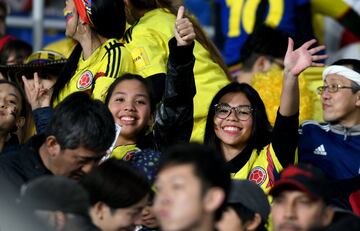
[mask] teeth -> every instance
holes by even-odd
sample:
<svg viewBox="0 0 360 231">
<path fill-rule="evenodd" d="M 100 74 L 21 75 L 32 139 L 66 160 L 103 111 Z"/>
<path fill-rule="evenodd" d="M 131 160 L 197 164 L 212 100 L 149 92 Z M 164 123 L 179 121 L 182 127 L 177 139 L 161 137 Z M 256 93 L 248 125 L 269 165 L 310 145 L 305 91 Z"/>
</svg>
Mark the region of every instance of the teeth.
<svg viewBox="0 0 360 231">
<path fill-rule="evenodd" d="M 224 127 L 223 130 L 228 131 L 238 131 L 241 130 L 237 127 Z"/>
<path fill-rule="evenodd" d="M 121 120 L 128 121 L 134 121 L 135 119 L 136 118 L 132 117 L 125 116 L 121 118 Z"/>
</svg>

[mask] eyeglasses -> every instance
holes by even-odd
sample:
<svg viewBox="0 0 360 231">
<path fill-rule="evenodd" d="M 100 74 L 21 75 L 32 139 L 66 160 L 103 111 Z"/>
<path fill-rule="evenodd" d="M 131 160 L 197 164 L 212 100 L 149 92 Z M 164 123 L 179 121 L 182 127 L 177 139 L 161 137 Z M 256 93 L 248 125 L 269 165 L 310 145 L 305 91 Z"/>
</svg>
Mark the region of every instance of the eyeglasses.
<svg viewBox="0 0 360 231">
<path fill-rule="evenodd" d="M 346 86 L 342 86 L 338 84 L 331 84 L 333 85 L 321 86 L 316 89 L 317 93 L 317 94 L 322 95 L 325 90 L 328 90 L 329 93 L 334 93 L 338 92 L 339 89 L 352 89 L 352 87 Z"/>
<path fill-rule="evenodd" d="M 251 117 L 253 109 L 251 106 L 247 105 L 241 105 L 236 107 L 232 107 L 227 104 L 221 103 L 215 105 L 215 116 L 216 116 L 221 119 L 226 119 L 231 113 L 233 109 L 235 113 L 235 114 L 239 120 L 245 121 L 247 120 Z"/>
</svg>

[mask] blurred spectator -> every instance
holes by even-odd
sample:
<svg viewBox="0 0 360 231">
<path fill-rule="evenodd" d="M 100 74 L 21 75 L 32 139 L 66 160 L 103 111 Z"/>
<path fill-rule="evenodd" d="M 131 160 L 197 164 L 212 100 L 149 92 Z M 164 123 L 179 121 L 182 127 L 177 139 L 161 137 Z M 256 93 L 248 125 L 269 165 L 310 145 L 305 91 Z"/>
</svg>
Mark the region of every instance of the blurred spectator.
<svg viewBox="0 0 360 231">
<path fill-rule="evenodd" d="M 281 31 L 288 33 L 293 39 L 301 44 L 313 38 L 314 38 L 312 26 L 311 7 L 310 0 L 279 0 L 271 1 L 263 0 L 259 1 L 257 0 L 235 1 L 215 0 L 215 9 L 218 14 L 215 24 L 218 28 L 215 28 L 217 44 L 221 51 L 228 66 L 238 65 L 241 54 L 241 49 L 250 34 L 252 34 L 259 26 L 264 24 Z"/>
<path fill-rule="evenodd" d="M 334 212 L 333 208 L 328 205 L 329 202 L 331 189 L 327 186 L 327 179 L 322 171 L 310 165 L 300 165 L 296 166 L 290 166 L 284 169 L 280 174 L 280 178 L 275 183 L 275 184 L 269 193 L 273 196 L 272 208 L 271 212 L 272 220 L 272 227 L 274 231 L 289 230 L 309 230 L 313 228 L 319 228 L 324 227 L 330 224 L 333 218 Z"/>
<path fill-rule="evenodd" d="M 184 144 L 174 146 L 165 153 L 161 162 L 158 175 L 155 184 L 156 192 L 154 204 L 154 210 L 156 215 L 160 222 L 161 230 L 167 231 L 174 230 L 197 230 L 210 231 L 215 229 L 215 222 L 219 220 L 225 208 L 225 204 L 230 188 L 230 177 L 225 167 L 224 159 L 212 148 L 198 144 Z"/>
<path fill-rule="evenodd" d="M 360 15 L 348 4 L 343 0 L 277 0 L 273 1 L 263 0 L 259 1 L 257 0 L 235 1 L 216 0 L 215 9 L 218 14 L 215 21 L 216 43 L 222 52 L 226 63 L 233 71 L 239 70 L 239 65 L 241 54 L 241 50 L 248 36 L 254 32 L 260 25 L 264 24 L 278 30 L 284 31 L 301 44 L 306 41 L 315 37 L 315 32 L 322 44 L 328 45 L 328 42 L 323 39 L 323 34 L 327 31 L 333 30 L 336 36 L 340 36 L 339 29 L 334 27 L 325 29 L 320 23 L 313 24 L 313 19 L 315 14 L 319 14 L 331 17 L 354 34 L 360 36 L 360 31 L 358 28 L 360 24 Z"/>
<path fill-rule="evenodd" d="M 139 224 L 136 228 L 136 231 L 159 231 L 159 224 L 158 220 L 155 215 L 153 205 L 155 193 L 157 193 L 152 190 L 151 189 L 148 201 L 146 205 L 143 209 L 141 213 L 141 217 L 139 222 L 140 226 Z"/>
<path fill-rule="evenodd" d="M 7 42 L 3 47 L 0 53 L 0 65 L 8 65 L 19 64 L 23 64 L 27 58 L 32 52 L 32 46 L 26 42 L 21 40 L 14 39 Z"/>
<path fill-rule="evenodd" d="M 1 194 L 0 192 L 0 230 L 3 231 L 46 231 L 55 230 L 47 228 L 47 226 L 38 221 L 33 214 L 27 211 L 20 207 L 16 201 L 17 197 L 19 194 L 18 189 L 16 189 L 10 183 L 0 175 Z"/>
<path fill-rule="evenodd" d="M 98 163 L 112 143 L 115 137 L 114 121 L 111 114 L 105 105 L 100 101 L 91 99 L 89 95 L 80 92 L 75 93 L 68 97 L 56 108 L 50 122 L 45 135 L 34 135 L 21 149 L 11 152 L 7 155 L 0 156 L 0 175 L 10 183 L 14 187 L 19 189 L 21 185 L 35 178 L 45 175 L 55 175 L 64 176 L 78 180 L 91 170 Z"/>
<path fill-rule="evenodd" d="M 90 210 L 90 215 L 93 222 L 98 228 L 104 231 L 131 230 L 134 230 L 136 224 L 140 224 L 141 213 L 147 202 L 150 189 L 150 185 L 144 175 L 136 170 L 126 162 L 112 158 L 107 160 L 94 169 L 81 180 L 81 183 L 89 194 L 91 207 Z"/>
<path fill-rule="evenodd" d="M 89 215 L 90 205 L 89 197 L 87 192 L 83 187 L 73 180 L 64 177 L 56 176 L 45 176 L 35 179 L 22 187 L 20 198 L 20 207 L 34 214 L 36 218 L 44 224 L 55 230 L 62 231 L 96 231 L 100 230 L 93 225 Z"/>
<path fill-rule="evenodd" d="M 261 188 L 253 182 L 246 180 L 233 180 L 229 197 L 227 201 L 227 208 L 224 212 L 221 220 L 217 224 L 217 230 L 222 231 L 266 231 L 267 220 L 270 213 L 270 206 L 267 198 L 265 194 Z"/>
</svg>

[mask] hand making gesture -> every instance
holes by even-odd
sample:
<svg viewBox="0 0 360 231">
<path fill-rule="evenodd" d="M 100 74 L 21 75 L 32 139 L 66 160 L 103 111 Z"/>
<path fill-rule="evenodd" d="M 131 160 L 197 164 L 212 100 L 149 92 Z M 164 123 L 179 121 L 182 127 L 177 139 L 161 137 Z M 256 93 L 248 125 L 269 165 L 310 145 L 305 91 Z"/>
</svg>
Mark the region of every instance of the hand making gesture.
<svg viewBox="0 0 360 231">
<path fill-rule="evenodd" d="M 28 79 L 24 76 L 22 76 L 22 78 L 24 85 L 25 92 L 28 100 L 32 108 L 32 110 L 34 110 L 41 107 L 46 107 L 50 106 L 50 102 L 52 94 L 52 87 L 54 83 L 53 81 L 49 80 L 42 80 L 35 71 L 34 75 L 34 79 Z"/>
<path fill-rule="evenodd" d="M 328 58 L 328 55 L 314 55 L 317 53 L 325 49 L 325 45 L 321 45 L 314 48 L 310 48 L 316 41 L 315 39 L 305 42 L 302 46 L 295 50 L 294 49 L 294 43 L 290 37 L 288 40 L 288 46 L 286 54 L 284 60 L 284 64 L 285 68 L 284 70 L 285 74 L 289 74 L 297 76 L 308 67 L 313 66 L 323 66 L 325 65 L 316 61 L 322 60 Z"/>
<path fill-rule="evenodd" d="M 193 25 L 189 19 L 185 17 L 184 18 L 184 14 L 185 8 L 182 6 L 180 6 L 178 11 L 177 18 L 175 23 L 174 34 L 177 41 L 177 45 L 180 46 L 186 46 L 190 44 L 194 41 L 195 37 L 195 34 Z"/>
</svg>

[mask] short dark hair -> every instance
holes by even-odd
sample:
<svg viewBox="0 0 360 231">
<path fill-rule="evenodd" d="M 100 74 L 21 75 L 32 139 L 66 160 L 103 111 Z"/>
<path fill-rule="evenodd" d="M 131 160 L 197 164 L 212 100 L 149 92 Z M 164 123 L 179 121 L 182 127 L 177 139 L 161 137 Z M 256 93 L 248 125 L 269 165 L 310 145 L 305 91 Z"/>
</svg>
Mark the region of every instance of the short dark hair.
<svg viewBox="0 0 360 231">
<path fill-rule="evenodd" d="M 18 39 L 14 39 L 9 41 L 5 44 L 1 50 L 0 57 L 0 64 L 3 65 L 7 65 L 7 61 L 9 57 L 11 54 L 15 54 L 16 64 L 21 64 L 25 61 L 27 57 L 31 55 L 33 49 L 31 45 L 25 41 Z"/>
<path fill-rule="evenodd" d="M 220 155 L 212 147 L 195 143 L 188 144 L 179 144 L 172 147 L 165 151 L 162 156 L 160 160 L 159 173 L 163 170 L 167 168 L 172 166 L 183 165 L 190 165 L 193 167 L 195 176 L 199 178 L 202 185 L 202 190 L 204 194 L 209 188 L 214 187 L 218 187 L 224 190 L 225 194 L 225 198 L 223 203 L 217 210 L 215 214 L 215 219 L 219 220 L 225 208 L 225 204 L 230 188 L 231 181 L 230 179 L 230 175 L 225 166 L 225 159 Z"/>
<path fill-rule="evenodd" d="M 255 217 L 255 212 L 246 207 L 240 203 L 230 203 L 226 206 L 233 208 L 236 213 L 240 219 L 242 223 L 242 224 L 246 224 L 247 222 L 252 221 Z M 261 222 L 255 230 L 258 231 L 265 231 L 268 229 L 266 228 L 267 220 L 262 219 Z"/>
<path fill-rule="evenodd" d="M 105 152 L 111 145 L 115 138 L 115 122 L 108 108 L 101 101 L 92 99 L 89 95 L 83 92 L 75 92 L 64 99 L 55 109 L 46 132 L 46 136 L 54 136 L 62 149 L 74 149 L 80 147 L 86 148 L 96 152 Z"/>
<path fill-rule="evenodd" d="M 246 71 L 251 70 L 256 60 L 260 56 L 267 56 L 270 58 L 276 58 L 283 59 L 286 53 L 289 34 L 279 30 L 277 30 L 265 25 L 262 25 L 258 28 L 248 37 L 241 50 L 241 54 L 240 61 L 242 64 L 242 68 Z"/>
<path fill-rule="evenodd" d="M 214 146 L 217 150 L 221 150 L 220 145 L 221 141 L 216 135 L 214 131 L 214 126 L 215 106 L 220 100 L 223 96 L 229 93 L 243 93 L 248 99 L 253 109 L 252 115 L 253 119 L 253 124 L 251 136 L 248 142 L 248 146 L 252 149 L 256 148 L 259 151 L 265 146 L 270 143 L 272 128 L 267 116 L 265 107 L 263 102 L 257 91 L 252 87 L 248 84 L 244 83 L 232 82 L 221 89 L 214 97 L 210 105 L 207 118 L 206 126 L 205 130 L 204 143 Z"/>
<path fill-rule="evenodd" d="M 332 65 L 337 65 L 346 66 L 350 68 L 356 72 L 360 74 L 360 60 L 354 59 L 340 59 L 331 64 Z M 353 81 L 352 80 L 351 86 L 352 84 L 352 91 L 354 94 L 358 91 L 360 90 L 360 85 Z"/>
<path fill-rule="evenodd" d="M 120 208 L 125 208 L 134 205 L 146 196 L 150 191 L 150 186 L 145 176 L 132 167 L 124 161 L 113 158 L 110 158 L 99 166 L 95 168 L 88 174 L 84 176 L 80 182 L 89 193 L 91 206 L 100 201 L 103 202 L 111 208 L 115 209 Z"/>
</svg>

